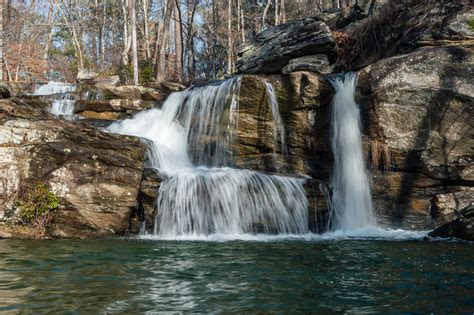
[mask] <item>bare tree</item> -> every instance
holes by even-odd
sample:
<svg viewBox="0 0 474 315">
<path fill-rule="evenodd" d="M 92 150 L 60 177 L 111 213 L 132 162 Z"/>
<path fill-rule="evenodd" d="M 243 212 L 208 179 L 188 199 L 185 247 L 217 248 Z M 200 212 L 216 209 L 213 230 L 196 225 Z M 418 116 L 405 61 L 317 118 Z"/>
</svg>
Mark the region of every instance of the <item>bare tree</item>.
<svg viewBox="0 0 474 315">
<path fill-rule="evenodd" d="M 4 62 L 3 53 L 3 17 L 4 13 L 3 6 L 3 0 L 0 0 L 0 80 L 3 80 L 3 66 Z"/>
<path fill-rule="evenodd" d="M 175 0 L 174 16 L 175 34 L 175 50 L 176 56 L 175 63 L 176 77 L 179 82 L 183 82 L 183 44 L 182 19 L 179 1 Z"/>
<path fill-rule="evenodd" d="M 136 4 L 135 0 L 130 0 L 130 7 L 131 25 L 132 49 L 132 53 L 133 75 L 133 81 L 135 85 L 139 85 L 138 68 L 138 58 L 137 45 L 138 47 L 137 40 L 137 35 L 136 14 Z"/>
<path fill-rule="evenodd" d="M 262 18 L 262 22 L 261 31 L 265 29 L 266 27 L 266 18 L 271 4 L 271 0 L 267 0 L 267 2 L 264 9 Z M 278 0 L 274 0 L 276 1 Z"/>
<path fill-rule="evenodd" d="M 143 14 L 143 18 L 144 36 L 145 54 L 145 58 L 148 62 L 151 56 L 150 44 L 149 39 L 149 26 L 148 28 L 149 20 L 149 9 L 150 1 L 148 0 L 142 0 Z"/>
<path fill-rule="evenodd" d="M 232 0 L 228 0 L 228 55 L 227 74 L 231 74 L 233 70 L 233 48 L 232 27 Z"/>
<path fill-rule="evenodd" d="M 159 82 L 165 81 L 167 78 L 167 71 L 166 54 L 168 49 L 169 31 L 171 17 L 173 9 L 175 5 L 175 0 L 166 0 L 166 8 L 162 31 L 161 35 L 159 57 L 157 67 L 157 73 L 156 80 Z"/>
<path fill-rule="evenodd" d="M 126 67 L 129 63 L 129 57 L 128 55 L 131 47 L 132 41 L 132 39 L 129 30 L 129 17 L 128 19 L 129 14 L 128 9 L 130 6 L 130 0 L 121 0 L 122 7 L 123 21 L 123 41 L 122 60 L 122 64 Z"/>
</svg>

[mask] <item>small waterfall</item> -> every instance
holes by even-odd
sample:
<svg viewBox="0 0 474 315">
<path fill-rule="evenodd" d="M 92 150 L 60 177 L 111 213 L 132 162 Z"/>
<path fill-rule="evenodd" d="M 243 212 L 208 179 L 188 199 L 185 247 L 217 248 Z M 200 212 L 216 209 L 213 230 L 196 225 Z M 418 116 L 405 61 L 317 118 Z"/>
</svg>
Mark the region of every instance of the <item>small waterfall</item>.
<svg viewBox="0 0 474 315">
<path fill-rule="evenodd" d="M 191 235 L 228 234 L 233 235 L 256 232 L 260 232 L 276 234 L 285 234 L 292 233 L 299 234 L 308 232 L 308 217 L 307 208 L 308 204 L 302 184 L 305 180 L 286 177 L 267 175 L 248 170 L 242 170 L 227 168 L 210 168 L 199 167 L 180 172 L 179 176 L 172 176 L 166 183 L 160 191 L 157 203 L 160 211 L 155 224 L 155 234 L 166 236 Z"/>
<path fill-rule="evenodd" d="M 40 96 L 45 99 L 52 100 L 52 107 L 50 110 L 51 114 L 58 116 L 73 117 L 74 113 L 75 99 L 72 93 L 76 92 L 76 86 L 72 84 L 65 83 L 59 82 L 51 81 L 46 84 L 41 85 L 34 91 L 33 95 Z"/>
<path fill-rule="evenodd" d="M 287 148 L 285 138 L 285 131 L 282 119 L 280 113 L 279 106 L 277 101 L 275 92 L 272 84 L 266 81 L 265 80 L 265 84 L 267 99 L 272 111 L 273 123 L 274 147 L 273 151 L 275 155 L 277 153 L 278 143 L 280 144 L 280 152 L 285 155 L 287 154 Z"/>
<path fill-rule="evenodd" d="M 195 87 L 170 95 L 161 109 L 153 109 L 139 113 L 132 118 L 112 124 L 107 130 L 111 132 L 137 136 L 151 140 L 149 158 L 151 166 L 168 176 L 160 186 L 157 203 L 159 213 L 155 219 L 155 234 L 165 237 L 173 237 L 187 235 L 238 234 L 255 232 L 276 233 L 308 233 L 308 203 L 303 186 L 305 179 L 262 174 L 255 171 L 232 169 L 232 155 L 234 151 L 234 132 L 238 123 L 238 100 L 240 88 L 240 77 L 200 87 Z M 279 110 L 273 93 L 273 100 L 274 112 Z M 280 119 L 280 133 L 283 138 L 284 131 Z"/>
<path fill-rule="evenodd" d="M 354 99 L 357 76 L 351 73 L 345 75 L 343 79 L 337 78 L 331 81 L 336 91 L 332 104 L 331 139 L 334 158 L 334 167 L 331 181 L 333 188 L 333 210 L 332 224 L 334 228 L 348 231 L 377 224 L 373 212 L 369 185 L 363 159 L 359 108 Z"/>
<path fill-rule="evenodd" d="M 76 90 L 76 86 L 72 84 L 62 82 L 50 81 L 46 84 L 42 84 L 34 91 L 33 95 L 40 96 L 48 96 L 58 94 L 63 94 L 73 92 Z"/>
</svg>

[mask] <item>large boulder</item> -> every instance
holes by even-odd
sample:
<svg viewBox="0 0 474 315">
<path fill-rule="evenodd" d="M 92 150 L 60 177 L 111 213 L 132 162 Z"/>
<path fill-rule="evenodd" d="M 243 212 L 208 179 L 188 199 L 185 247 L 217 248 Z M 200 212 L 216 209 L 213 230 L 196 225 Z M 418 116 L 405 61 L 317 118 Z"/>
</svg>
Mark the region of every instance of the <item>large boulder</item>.
<svg viewBox="0 0 474 315">
<path fill-rule="evenodd" d="M 472 46 L 474 38 L 474 29 L 472 25 L 474 10 L 469 0 L 451 1 L 397 1 L 388 1 L 372 16 L 363 20 L 346 34 L 345 40 L 338 43 L 339 60 L 336 67 L 341 71 L 356 70 L 385 58 L 408 53 L 422 46 L 457 45 Z"/>
<path fill-rule="evenodd" d="M 365 137 L 365 150 L 370 168 L 375 208 L 392 223 L 398 219 L 401 223 L 411 221 L 414 227 L 425 228 L 429 221 L 439 224 L 451 219 L 454 210 L 472 203 L 474 193 L 474 166 L 474 130 L 471 125 L 474 114 L 474 85 L 472 79 L 474 75 L 474 59 L 472 49 L 457 47 L 435 47 L 420 49 L 412 53 L 382 60 L 361 70 L 358 85 Z"/>
<path fill-rule="evenodd" d="M 238 51 L 236 66 L 240 73 L 259 74 L 266 74 L 279 73 L 282 68 L 293 58 L 309 55 L 325 54 L 331 61 L 336 53 L 335 49 L 336 45 L 328 26 L 317 18 L 307 18 L 269 28 L 258 34 L 250 41 L 244 44 Z"/>
<path fill-rule="evenodd" d="M 80 70 L 78 73 L 76 78 L 77 82 L 81 83 L 86 82 L 90 82 L 97 78 L 99 75 L 99 74 L 93 71 L 89 70 Z"/>
<path fill-rule="evenodd" d="M 111 87 L 103 89 L 102 92 L 103 96 L 107 99 L 117 99 L 139 100 L 152 101 L 162 101 L 166 98 L 167 94 L 155 89 L 136 85 L 127 85 L 125 86 Z"/>
<path fill-rule="evenodd" d="M 135 112 L 150 108 L 154 106 L 156 102 L 150 101 L 139 100 L 125 99 L 93 99 L 91 100 L 78 100 L 75 105 L 75 112 L 78 112 L 86 110 L 90 110 L 100 112 L 120 112 L 133 111 Z"/>
<path fill-rule="evenodd" d="M 286 66 L 282 68 L 282 73 L 285 74 L 298 71 L 310 71 L 315 73 L 324 74 L 328 74 L 331 72 L 332 68 L 328 59 L 326 55 L 318 54 L 320 55 L 311 55 L 295 58 L 290 60 Z"/>
<path fill-rule="evenodd" d="M 474 206 L 471 205 L 458 212 L 458 218 L 439 227 L 433 231 L 429 233 L 429 236 L 434 237 L 454 237 L 470 241 L 474 241 Z"/>
<path fill-rule="evenodd" d="M 242 76 L 239 98 L 239 117 L 237 129 L 235 135 L 234 162 L 239 167 L 271 172 L 281 172 L 289 174 L 309 175 L 315 178 L 327 178 L 330 167 L 331 155 L 329 147 L 329 106 L 332 95 L 331 89 L 326 81 L 314 72 L 292 72 L 288 75 L 271 75 L 267 76 L 247 75 Z M 271 84 L 277 101 L 286 140 L 286 152 L 282 152 L 282 143 L 274 136 L 275 125 L 278 120 L 273 115 L 269 99 L 266 82 Z"/>
<path fill-rule="evenodd" d="M 91 127 L 66 121 L 54 119 L 47 114 L 48 103 L 41 106 L 41 101 L 17 100 L 0 100 L 0 179 L 3 183 L 0 187 L 0 217 L 3 222 L 0 226 L 1 237 L 17 235 L 14 228 L 22 202 L 22 197 L 39 184 L 48 187 L 59 200 L 59 205 L 53 213 L 52 223 L 47 227 L 45 236 L 54 237 L 83 238 L 123 235 L 129 227 L 130 209 L 136 205 L 144 161 L 145 147 L 138 138 L 108 134 Z M 23 231 L 20 225 L 16 231 Z M 29 236 L 37 235 L 32 232 Z"/>
</svg>

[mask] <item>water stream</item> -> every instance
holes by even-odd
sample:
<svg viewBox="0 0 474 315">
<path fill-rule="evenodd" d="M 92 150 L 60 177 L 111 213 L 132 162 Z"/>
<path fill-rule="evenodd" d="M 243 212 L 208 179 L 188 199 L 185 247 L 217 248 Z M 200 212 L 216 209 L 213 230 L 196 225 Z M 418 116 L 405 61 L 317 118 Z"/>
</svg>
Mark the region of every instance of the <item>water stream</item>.
<svg viewBox="0 0 474 315">
<path fill-rule="evenodd" d="M 67 83 L 51 81 L 46 84 L 40 85 L 33 93 L 33 95 L 42 97 L 43 98 L 52 101 L 52 106 L 50 110 L 51 114 L 57 116 L 61 116 L 67 118 L 72 119 L 74 114 L 74 108 L 76 100 L 73 94 L 76 90 L 76 85 Z"/>
<path fill-rule="evenodd" d="M 163 237 L 220 234 L 235 235 L 256 232 L 293 234 L 308 233 L 308 202 L 303 185 L 305 180 L 301 178 L 263 174 L 255 171 L 233 168 L 234 134 L 238 121 L 238 101 L 241 79 L 237 77 L 232 79 L 200 87 L 195 87 L 170 95 L 161 109 L 155 109 L 140 113 L 130 119 L 113 124 L 107 129 L 111 132 L 138 136 L 151 140 L 149 156 L 153 167 L 168 177 L 161 185 L 157 202 L 158 212 L 155 223 L 155 234 Z M 275 140 L 274 147 L 285 148 L 284 130 L 272 86 L 267 84 L 267 92 L 274 119 Z"/>
<path fill-rule="evenodd" d="M 332 222 L 333 228 L 347 231 L 359 229 L 368 226 L 375 225 L 376 221 L 372 206 L 370 190 L 364 163 L 362 148 L 362 141 L 360 119 L 360 112 L 354 98 L 357 78 L 356 74 L 348 73 L 343 78 L 339 77 L 331 81 L 335 89 L 335 94 L 332 101 L 331 140 L 334 162 L 331 183 L 333 187 L 333 213 Z"/>
</svg>

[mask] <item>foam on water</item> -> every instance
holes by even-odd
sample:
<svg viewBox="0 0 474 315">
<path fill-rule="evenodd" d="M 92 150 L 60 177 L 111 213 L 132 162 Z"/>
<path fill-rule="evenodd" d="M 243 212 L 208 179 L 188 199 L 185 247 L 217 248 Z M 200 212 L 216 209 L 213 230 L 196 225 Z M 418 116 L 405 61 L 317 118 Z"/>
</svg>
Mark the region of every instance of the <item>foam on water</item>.
<svg viewBox="0 0 474 315">
<path fill-rule="evenodd" d="M 323 234 L 308 233 L 298 234 L 279 234 L 275 235 L 269 234 L 254 234 L 250 233 L 238 234 L 218 234 L 202 235 L 194 234 L 173 236 L 165 235 L 160 235 L 144 234 L 139 236 L 138 239 L 161 241 L 189 241 L 212 242 L 246 241 L 259 242 L 301 241 L 308 241 L 312 242 L 325 241 L 352 240 L 367 240 L 394 241 L 421 240 L 428 235 L 428 231 L 410 231 L 398 229 L 384 229 L 376 227 L 369 227 L 349 232 L 340 230 L 328 232 Z"/>
</svg>

